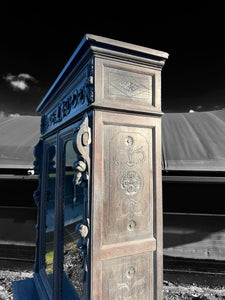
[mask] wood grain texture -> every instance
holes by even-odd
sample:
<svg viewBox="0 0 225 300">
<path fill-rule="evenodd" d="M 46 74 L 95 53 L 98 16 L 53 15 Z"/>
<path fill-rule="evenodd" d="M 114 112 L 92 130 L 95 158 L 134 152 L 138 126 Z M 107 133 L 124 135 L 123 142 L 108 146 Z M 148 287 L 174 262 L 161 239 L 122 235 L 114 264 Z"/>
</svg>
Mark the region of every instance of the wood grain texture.
<svg viewBox="0 0 225 300">
<path fill-rule="evenodd" d="M 140 65 L 140 63 L 128 63 L 124 61 L 118 60 L 95 58 L 95 77 L 100 79 L 99 81 L 95 81 L 95 106 L 131 111 L 138 112 L 147 113 L 151 112 L 161 114 L 161 70 L 151 69 Z"/>
<path fill-rule="evenodd" d="M 103 262 L 103 278 L 102 285 L 103 295 L 103 299 L 117 300 L 118 299 L 125 299 L 140 300 L 153 299 L 154 290 L 153 289 L 153 278 L 154 274 L 152 266 L 152 256 L 149 252 L 144 254 L 142 254 L 115 259 L 107 260 Z"/>
<path fill-rule="evenodd" d="M 92 271 L 95 275 L 92 279 L 92 299 L 161 299 L 162 263 L 162 236 L 161 199 L 161 167 L 160 160 L 161 150 L 160 130 L 161 120 L 157 118 L 151 118 L 144 116 L 136 116 L 129 114 L 94 111 L 94 123 L 95 121 L 93 140 L 94 145 L 93 168 L 93 181 L 92 220 L 96 220 L 92 224 Z M 127 268 L 131 268 L 136 275 L 130 280 L 126 279 Z M 98 289 L 100 284 L 103 290 Z M 121 293 L 117 294 L 119 289 Z"/>
</svg>

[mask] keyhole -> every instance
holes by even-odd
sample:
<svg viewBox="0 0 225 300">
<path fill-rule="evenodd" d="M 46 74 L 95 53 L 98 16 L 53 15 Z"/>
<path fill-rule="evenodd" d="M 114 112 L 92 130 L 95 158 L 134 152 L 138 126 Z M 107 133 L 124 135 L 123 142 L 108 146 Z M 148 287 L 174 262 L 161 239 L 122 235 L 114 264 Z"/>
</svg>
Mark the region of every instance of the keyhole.
<svg viewBox="0 0 225 300">
<path fill-rule="evenodd" d="M 132 220 L 128 223 L 127 227 L 128 231 L 134 231 L 134 230 L 136 226 L 136 222 L 133 220 Z"/>
</svg>

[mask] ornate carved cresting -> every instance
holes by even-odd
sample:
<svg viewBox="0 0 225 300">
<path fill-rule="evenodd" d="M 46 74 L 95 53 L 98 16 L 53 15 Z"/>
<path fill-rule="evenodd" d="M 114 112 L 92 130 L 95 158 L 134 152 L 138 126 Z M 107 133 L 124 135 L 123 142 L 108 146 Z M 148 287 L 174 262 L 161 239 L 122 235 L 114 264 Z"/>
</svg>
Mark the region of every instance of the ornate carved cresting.
<svg viewBox="0 0 225 300">
<path fill-rule="evenodd" d="M 73 168 L 75 172 L 73 181 L 74 187 L 79 186 L 83 187 L 84 191 L 84 217 L 83 224 L 77 224 L 76 230 L 80 233 L 81 237 L 77 243 L 77 247 L 80 249 L 84 256 L 84 267 L 83 280 L 86 281 L 86 274 L 88 271 L 88 262 L 89 240 L 89 230 L 90 230 L 88 206 L 89 188 L 90 165 L 89 146 L 91 142 L 91 133 L 90 129 L 88 125 L 88 116 L 86 113 L 79 128 L 74 130 L 73 146 L 75 151 L 78 155 L 78 160 L 74 161 Z"/>
<path fill-rule="evenodd" d="M 82 106 L 87 107 L 94 102 L 94 65 L 93 60 L 87 65 L 85 72 L 85 79 L 82 84 L 77 86 L 65 97 L 59 102 L 57 107 L 53 111 L 48 114 L 43 114 L 41 121 L 41 133 L 43 134 L 47 131 L 49 127 L 61 122 L 66 117 L 75 109 Z"/>
<path fill-rule="evenodd" d="M 36 248 L 37 246 L 36 253 L 36 259 L 34 265 L 34 271 L 37 272 L 38 272 L 39 252 L 39 236 L 40 216 L 40 208 L 41 188 L 41 169 L 43 154 L 43 142 L 41 139 L 36 146 L 34 148 L 34 152 L 35 160 L 33 164 L 34 164 L 34 168 L 35 174 L 38 174 L 39 178 L 38 187 L 36 191 L 35 189 L 33 196 L 35 203 L 37 207 L 37 215 L 36 234 Z"/>
</svg>

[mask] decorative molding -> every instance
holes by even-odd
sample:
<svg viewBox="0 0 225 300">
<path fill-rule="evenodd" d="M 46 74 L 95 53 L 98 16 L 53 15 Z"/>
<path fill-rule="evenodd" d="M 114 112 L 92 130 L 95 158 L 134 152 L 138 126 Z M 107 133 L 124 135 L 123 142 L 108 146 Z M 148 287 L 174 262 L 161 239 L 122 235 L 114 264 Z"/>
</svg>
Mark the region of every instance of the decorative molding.
<svg viewBox="0 0 225 300">
<path fill-rule="evenodd" d="M 78 155 L 78 159 L 74 162 L 73 167 L 74 172 L 75 170 L 74 180 L 73 178 L 74 189 L 77 186 L 81 186 L 84 190 L 84 205 L 85 209 L 88 206 L 89 190 L 90 162 L 89 146 L 91 142 L 91 133 L 90 129 L 88 125 L 88 116 L 86 113 L 79 128 L 75 129 L 74 133 L 75 133 L 73 140 L 73 147 L 75 151 Z M 80 233 L 81 237 L 77 242 L 77 246 L 81 251 L 84 257 L 84 266 L 83 281 L 86 281 L 86 275 L 88 271 L 88 264 L 89 242 L 89 238 L 90 222 L 88 216 L 84 218 L 84 224 L 77 224 L 76 230 Z M 84 215 L 89 215 L 85 210 Z"/>
<path fill-rule="evenodd" d="M 40 176 L 41 172 L 41 168 L 43 153 L 43 140 L 39 140 L 39 141 L 34 148 L 33 152 L 34 152 L 35 161 L 33 162 L 34 168 L 34 170 L 35 174 L 36 174 Z"/>
<path fill-rule="evenodd" d="M 91 142 L 91 132 L 89 127 L 88 126 L 88 116 L 89 115 L 85 114 L 81 124 L 80 127 L 74 130 L 73 146 L 74 150 L 78 155 L 78 160 L 74 161 L 73 168 L 75 172 L 74 179 L 74 185 L 82 185 L 86 187 L 86 184 L 89 178 L 90 159 L 89 154 L 89 146 Z"/>
<path fill-rule="evenodd" d="M 77 86 L 65 97 L 59 102 L 57 106 L 53 111 L 48 114 L 44 114 L 41 119 L 41 124 L 40 131 L 41 129 L 41 134 L 45 134 L 49 128 L 53 126 L 58 123 L 62 122 L 64 118 L 70 115 L 71 111 L 80 107 L 87 107 L 94 102 L 94 63 L 93 58 L 87 66 L 85 72 L 86 72 L 85 76 L 85 80 L 81 86 Z"/>
<path fill-rule="evenodd" d="M 40 239 L 39 235 L 40 235 L 39 229 L 40 225 L 40 211 L 41 191 L 41 170 L 43 155 L 43 140 L 39 140 L 38 144 L 34 147 L 34 152 L 35 160 L 33 164 L 34 164 L 34 170 L 36 175 L 37 173 L 39 177 L 38 186 L 37 190 L 34 191 L 33 196 L 35 203 L 37 207 L 37 215 L 36 234 L 36 248 L 37 248 L 36 252 L 36 256 L 34 266 L 34 272 L 36 272 L 36 274 L 39 270 L 39 249 L 40 245 L 39 241 Z"/>
<path fill-rule="evenodd" d="M 56 174 L 56 166 L 55 168 L 56 160 L 55 162 L 56 158 L 55 156 L 56 154 L 56 146 L 54 145 L 52 145 L 48 147 L 47 152 L 47 162 L 48 168 L 47 170 L 48 174 Z M 49 198 L 51 195 L 49 189 L 48 188 L 46 196 L 46 200 L 47 204 L 49 202 Z M 55 161 L 54 159 L 55 157 Z"/>
<path fill-rule="evenodd" d="M 40 201 L 41 183 L 41 170 L 43 154 L 43 140 L 39 140 L 38 144 L 34 147 L 34 152 L 35 160 L 33 163 L 34 167 L 34 171 L 39 177 L 38 187 L 37 190 L 34 191 L 33 197 L 36 205 L 39 211 Z"/>
</svg>

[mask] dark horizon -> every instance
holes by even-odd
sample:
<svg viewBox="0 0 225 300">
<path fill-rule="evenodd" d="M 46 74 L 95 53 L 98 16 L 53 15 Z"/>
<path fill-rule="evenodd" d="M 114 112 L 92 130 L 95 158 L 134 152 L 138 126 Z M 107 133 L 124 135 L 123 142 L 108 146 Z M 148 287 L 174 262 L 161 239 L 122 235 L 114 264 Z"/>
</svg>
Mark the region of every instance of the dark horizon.
<svg viewBox="0 0 225 300">
<path fill-rule="evenodd" d="M 94 5 L 88 9 L 82 6 L 75 11 L 63 4 L 62 6 L 53 8 L 45 8 L 36 4 L 33 9 L 17 3 L 12 7 L 8 4 L 4 5 L 2 12 L 7 18 L 1 19 L 0 23 L 2 32 L 0 64 L 0 114 L 25 114 L 36 115 L 36 108 L 43 98 L 67 62 L 85 34 L 90 33 L 155 49 L 169 53 L 169 57 L 162 71 L 162 111 L 167 112 L 186 112 L 190 110 L 199 111 L 220 109 L 225 107 L 225 73 L 223 69 L 225 60 L 225 45 L 223 39 L 223 23 L 222 8 L 211 6 L 208 2 L 204 2 L 202 6 L 189 2 L 177 6 L 170 4 L 163 5 L 150 3 L 150 8 L 140 7 L 117 7 L 98 10 L 99 8 Z M 78 18 L 80 12 L 84 12 L 82 21 Z"/>
</svg>

